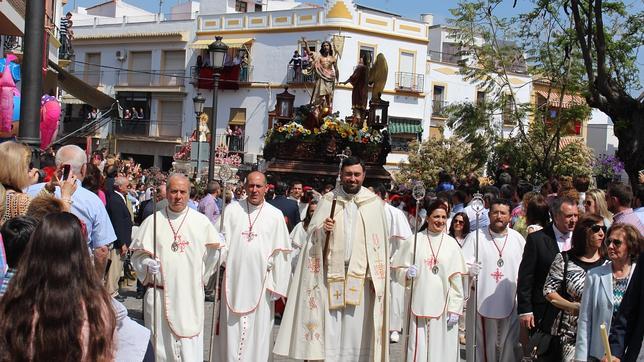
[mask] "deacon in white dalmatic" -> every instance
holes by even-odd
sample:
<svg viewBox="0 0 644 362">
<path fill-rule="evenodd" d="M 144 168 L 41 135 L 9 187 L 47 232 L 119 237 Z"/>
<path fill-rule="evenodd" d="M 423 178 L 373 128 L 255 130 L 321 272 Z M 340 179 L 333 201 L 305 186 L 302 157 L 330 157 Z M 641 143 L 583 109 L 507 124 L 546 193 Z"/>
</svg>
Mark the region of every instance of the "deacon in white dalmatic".
<svg viewBox="0 0 644 362">
<path fill-rule="evenodd" d="M 412 231 L 407 218 L 403 211 L 393 206 L 386 201 L 387 197 L 387 192 L 384 185 L 380 184 L 372 190 L 383 200 L 386 219 L 389 230 L 389 249 L 390 261 L 394 259 L 400 251 L 402 243 L 413 235 Z M 390 277 L 391 283 L 389 323 L 390 337 L 390 341 L 394 343 L 398 342 L 400 338 L 399 332 L 403 329 L 403 322 L 405 314 L 405 282 L 404 271 L 392 269 Z M 402 277 L 397 276 L 401 273 Z"/>
<path fill-rule="evenodd" d="M 411 304 L 411 321 L 407 351 L 407 361 L 437 361 L 455 362 L 460 361 L 458 335 L 458 321 L 463 309 L 464 301 L 462 276 L 467 272 L 461 249 L 457 241 L 444 232 L 447 218 L 447 208 L 442 200 L 435 200 L 426 207 L 427 215 L 427 229 L 418 233 L 415 252 L 414 250 L 414 237 L 405 240 L 392 262 L 392 268 L 403 271 L 403 278 L 415 280 Z"/>
<path fill-rule="evenodd" d="M 476 361 L 486 361 L 512 362 L 520 360 L 518 344 L 519 330 L 516 295 L 518 272 L 522 257 L 525 240 L 519 233 L 509 227 L 511 206 L 508 200 L 497 199 L 490 202 L 489 215 L 490 223 L 488 228 L 482 228 L 468 235 L 464 242 L 462 251 L 467 264 L 470 277 L 478 276 L 476 288 L 476 306 L 472 305 L 474 299 L 470 296 L 467 307 L 469 319 L 469 311 L 478 311 L 471 316 L 478 318 L 476 332 L 477 354 Z M 479 238 L 478 253 L 479 263 L 475 263 L 476 253 L 476 232 Z M 473 339 L 472 328 L 467 329 L 467 339 L 468 345 Z"/>
<path fill-rule="evenodd" d="M 289 234 L 282 212 L 265 201 L 264 196 L 267 189 L 266 176 L 260 172 L 254 171 L 247 176 L 245 187 L 248 197 L 244 200 L 231 204 L 225 209 L 222 232 L 225 236 L 227 250 L 220 316 L 220 335 L 215 337 L 217 339 L 215 355 L 217 361 L 268 361 L 270 353 L 271 338 L 274 321 L 274 301 L 287 294 L 291 271 L 289 254 L 291 250 Z"/>
<path fill-rule="evenodd" d="M 333 218 L 329 218 L 334 194 L 328 193 L 321 199 L 309 225 L 309 239 L 301 252 L 290 288 L 287 303 L 274 350 L 276 354 L 298 359 L 335 361 L 388 361 L 388 307 L 389 291 L 388 231 L 382 200 L 362 185 L 365 177 L 364 166 L 359 159 L 351 156 L 344 161 L 341 171 L 341 186 L 337 191 L 337 202 Z M 329 244 L 325 245 L 327 232 L 330 232 Z"/>
<path fill-rule="evenodd" d="M 154 257 L 154 217 L 149 217 L 142 223 L 131 244 L 133 266 L 140 281 L 148 287 L 144 300 L 144 325 L 154 333 L 156 328 L 158 342 L 155 348 L 156 361 L 203 361 L 204 297 L 204 285 L 218 264 L 219 250 L 223 245 L 221 238 L 206 216 L 187 207 L 190 193 L 190 182 L 184 175 L 174 174 L 169 177 L 166 187 L 167 206 L 156 212 L 156 261 Z M 155 293 L 157 298 L 156 319 L 153 318 Z M 152 283 L 156 275 L 156 288 Z"/>
</svg>

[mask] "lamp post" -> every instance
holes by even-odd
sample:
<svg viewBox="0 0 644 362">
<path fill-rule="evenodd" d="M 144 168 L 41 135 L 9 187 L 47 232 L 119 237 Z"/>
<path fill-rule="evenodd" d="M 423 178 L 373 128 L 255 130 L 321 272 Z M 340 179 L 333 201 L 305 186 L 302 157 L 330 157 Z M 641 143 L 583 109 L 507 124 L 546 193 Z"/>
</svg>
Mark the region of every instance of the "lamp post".
<svg viewBox="0 0 644 362">
<path fill-rule="evenodd" d="M 217 128 L 217 109 L 216 111 L 218 88 L 219 84 L 220 72 L 223 67 L 228 48 L 228 46 L 221 41 L 223 37 L 219 36 L 215 36 L 215 42 L 211 43 L 208 48 L 210 53 L 211 66 L 214 68 L 213 83 L 213 87 L 212 108 L 210 120 L 211 137 L 209 157 L 208 182 L 213 181 L 214 175 L 215 156 L 217 139 L 216 140 Z"/>
<path fill-rule="evenodd" d="M 195 178 L 200 174 L 201 162 L 201 156 L 200 147 L 201 143 L 200 139 L 201 137 L 200 122 L 199 118 L 203 111 L 205 99 L 201 94 L 202 93 L 198 93 L 193 99 L 195 113 L 197 122 L 196 123 L 197 137 L 196 142 L 197 140 L 197 163 L 195 173 Z"/>
</svg>

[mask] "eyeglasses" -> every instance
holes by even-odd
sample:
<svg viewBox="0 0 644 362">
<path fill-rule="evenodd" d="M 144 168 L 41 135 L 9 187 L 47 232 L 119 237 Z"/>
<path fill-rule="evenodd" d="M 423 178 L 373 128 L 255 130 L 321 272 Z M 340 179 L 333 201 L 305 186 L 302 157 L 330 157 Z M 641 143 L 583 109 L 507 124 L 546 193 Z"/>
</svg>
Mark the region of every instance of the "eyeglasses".
<svg viewBox="0 0 644 362">
<path fill-rule="evenodd" d="M 604 225 L 602 225 L 594 224 L 596 225 L 592 225 L 591 228 L 590 228 L 593 233 L 598 233 L 601 229 L 605 234 L 608 228 Z"/>
<path fill-rule="evenodd" d="M 458 224 L 464 224 L 464 221 L 462 220 L 455 220 L 454 219 L 453 224 L 457 225 Z"/>
<path fill-rule="evenodd" d="M 607 238 L 604 242 L 604 244 L 607 248 L 608 247 L 612 244 L 617 248 L 618 248 L 622 245 L 623 241 L 618 239 L 611 239 Z"/>
</svg>

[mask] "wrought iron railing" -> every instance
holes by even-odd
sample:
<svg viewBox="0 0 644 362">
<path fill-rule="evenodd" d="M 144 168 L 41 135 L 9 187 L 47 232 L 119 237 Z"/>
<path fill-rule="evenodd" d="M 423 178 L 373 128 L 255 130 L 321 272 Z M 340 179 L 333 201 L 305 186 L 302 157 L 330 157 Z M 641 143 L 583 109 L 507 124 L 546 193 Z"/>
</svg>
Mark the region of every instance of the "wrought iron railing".
<svg viewBox="0 0 644 362">
<path fill-rule="evenodd" d="M 399 90 L 422 93 L 424 89 L 424 75 L 422 74 L 402 72 L 395 72 L 396 85 L 396 89 Z"/>
</svg>

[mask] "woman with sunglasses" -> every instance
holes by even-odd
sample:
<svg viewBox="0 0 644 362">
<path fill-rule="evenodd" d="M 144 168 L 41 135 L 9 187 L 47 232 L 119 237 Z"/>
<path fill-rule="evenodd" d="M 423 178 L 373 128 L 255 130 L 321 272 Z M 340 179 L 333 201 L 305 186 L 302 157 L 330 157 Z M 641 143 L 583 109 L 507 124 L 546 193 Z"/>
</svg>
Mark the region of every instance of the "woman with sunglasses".
<svg viewBox="0 0 644 362">
<path fill-rule="evenodd" d="M 602 216 L 606 227 L 609 228 L 611 227 L 611 223 L 613 219 L 613 215 L 608 209 L 607 205 L 604 191 L 597 189 L 592 189 L 586 192 L 584 201 L 583 206 L 584 204 L 585 213 L 592 214 L 596 214 Z"/>
<path fill-rule="evenodd" d="M 449 229 L 449 235 L 455 239 L 462 248 L 466 236 L 469 234 L 470 230 L 469 218 L 465 212 L 459 212 L 454 215 L 451 221 Z"/>
<path fill-rule="evenodd" d="M 638 230 L 630 224 L 614 224 L 611 228 L 604 244 L 608 252 L 609 263 L 591 270 L 586 277 L 584 293 L 582 299 L 577 330 L 575 360 L 582 361 L 599 361 L 604 355 L 604 349 L 600 338 L 599 327 L 600 323 L 605 323 L 609 331 L 611 323 L 618 310 L 636 265 L 635 261 L 642 250 L 643 240 Z"/>
<path fill-rule="evenodd" d="M 588 213 L 578 221 L 573 231 L 572 238 L 572 246 L 570 250 L 557 254 L 552 264 L 543 289 L 544 296 L 551 303 L 551 307 L 557 308 L 559 312 L 552 326 L 551 335 L 560 337 L 562 349 L 562 357 L 556 361 L 570 362 L 574 360 L 578 316 L 584 290 L 586 274 L 588 271 L 605 263 L 603 244 L 606 231 L 602 217 Z"/>
</svg>

